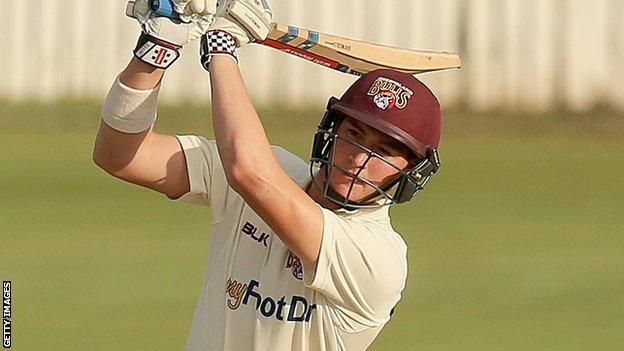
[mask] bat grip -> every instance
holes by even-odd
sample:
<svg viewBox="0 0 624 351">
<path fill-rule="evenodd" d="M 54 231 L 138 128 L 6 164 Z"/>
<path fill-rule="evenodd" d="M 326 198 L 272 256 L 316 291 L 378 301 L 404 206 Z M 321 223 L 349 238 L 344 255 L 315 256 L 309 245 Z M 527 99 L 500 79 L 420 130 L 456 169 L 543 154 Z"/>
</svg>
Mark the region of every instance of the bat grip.
<svg viewBox="0 0 624 351">
<path fill-rule="evenodd" d="M 163 17 L 167 17 L 176 20 L 180 20 L 180 16 L 174 9 L 172 0 L 149 0 L 148 2 L 151 10 L 158 16 Z"/>
</svg>

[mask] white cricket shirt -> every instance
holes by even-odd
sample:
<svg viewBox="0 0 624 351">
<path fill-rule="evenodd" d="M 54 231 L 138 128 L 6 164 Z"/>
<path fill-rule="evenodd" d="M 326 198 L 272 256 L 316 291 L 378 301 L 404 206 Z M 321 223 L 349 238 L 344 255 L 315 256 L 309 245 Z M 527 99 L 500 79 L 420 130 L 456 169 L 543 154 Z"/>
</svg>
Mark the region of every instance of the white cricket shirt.
<svg viewBox="0 0 624 351">
<path fill-rule="evenodd" d="M 324 229 L 317 269 L 304 267 L 269 227 L 227 183 L 217 150 L 216 143 L 197 136 L 178 136 L 186 157 L 191 191 L 177 200 L 211 207 L 213 215 L 208 259 L 202 291 L 198 301 L 186 347 L 186 351 L 283 351 L 366 350 L 389 319 L 391 310 L 400 299 L 407 277 L 407 247 L 401 236 L 392 229 L 387 206 L 379 209 L 349 212 L 342 210 L 334 212 L 323 208 Z M 274 153 L 284 169 L 296 183 L 305 189 L 311 182 L 308 164 L 293 154 L 279 147 L 273 147 Z"/>
</svg>

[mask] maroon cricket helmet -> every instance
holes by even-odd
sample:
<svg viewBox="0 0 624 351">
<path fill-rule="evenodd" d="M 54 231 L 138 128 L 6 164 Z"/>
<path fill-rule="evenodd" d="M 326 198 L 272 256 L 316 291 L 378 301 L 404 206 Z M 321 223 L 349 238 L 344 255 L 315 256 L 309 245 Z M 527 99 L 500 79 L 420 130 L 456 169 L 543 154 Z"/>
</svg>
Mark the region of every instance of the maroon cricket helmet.
<svg viewBox="0 0 624 351">
<path fill-rule="evenodd" d="M 329 112 L 338 112 L 358 120 L 390 136 L 407 146 L 420 157 L 426 157 L 428 149 L 437 148 L 440 142 L 441 134 L 441 109 L 438 100 L 428 87 L 412 75 L 394 70 L 382 69 L 370 72 L 359 79 L 348 89 L 340 99 L 332 98 L 328 105 Z"/>
</svg>

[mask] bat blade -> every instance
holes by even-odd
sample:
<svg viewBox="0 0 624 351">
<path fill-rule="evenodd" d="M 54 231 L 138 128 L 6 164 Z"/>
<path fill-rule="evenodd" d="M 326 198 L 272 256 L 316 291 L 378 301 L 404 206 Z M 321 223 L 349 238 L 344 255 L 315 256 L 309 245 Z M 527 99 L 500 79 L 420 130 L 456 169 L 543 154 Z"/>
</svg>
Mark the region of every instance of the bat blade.
<svg viewBox="0 0 624 351">
<path fill-rule="evenodd" d="M 324 66 L 346 73 L 361 75 L 376 69 L 385 68 L 393 69 L 413 74 L 457 68 L 461 68 L 461 61 L 458 54 L 444 51 L 413 50 L 378 44 L 370 43 L 292 26 L 273 23 L 268 38 L 260 43 Z"/>
</svg>

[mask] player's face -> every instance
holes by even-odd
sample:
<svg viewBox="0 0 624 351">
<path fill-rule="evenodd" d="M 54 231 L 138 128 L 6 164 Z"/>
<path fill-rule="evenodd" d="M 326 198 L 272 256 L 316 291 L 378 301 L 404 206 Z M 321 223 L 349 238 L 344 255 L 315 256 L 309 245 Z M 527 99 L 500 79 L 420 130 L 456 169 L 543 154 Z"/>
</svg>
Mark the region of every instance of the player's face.
<svg viewBox="0 0 624 351">
<path fill-rule="evenodd" d="M 404 169 L 408 166 L 410 153 L 409 149 L 392 138 L 363 123 L 351 118 L 346 118 L 339 126 L 337 132 L 339 136 L 336 142 L 333 170 L 329 176 L 330 185 L 337 193 L 351 201 L 357 202 L 376 192 L 375 188 L 363 181 L 354 179 L 354 175 L 366 180 L 378 187 L 382 188 L 397 178 L 399 169 Z M 373 154 L 359 147 L 353 143 L 361 145 L 374 152 Z"/>
</svg>

